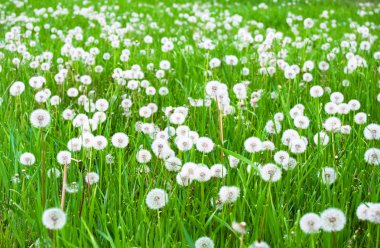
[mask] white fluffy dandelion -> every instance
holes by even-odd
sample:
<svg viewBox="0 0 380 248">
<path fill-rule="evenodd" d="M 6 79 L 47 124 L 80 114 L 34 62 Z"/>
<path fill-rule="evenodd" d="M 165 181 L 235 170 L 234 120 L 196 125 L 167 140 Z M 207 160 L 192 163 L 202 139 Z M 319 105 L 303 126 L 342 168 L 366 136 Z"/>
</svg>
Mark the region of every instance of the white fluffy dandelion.
<svg viewBox="0 0 380 248">
<path fill-rule="evenodd" d="M 129 143 L 129 139 L 127 135 L 125 133 L 119 132 L 117 133 L 116 133 L 112 136 L 111 141 L 114 147 L 119 148 L 123 148 L 127 147 Z"/>
<path fill-rule="evenodd" d="M 370 206 L 370 204 L 368 203 L 363 203 L 359 205 L 356 211 L 356 214 L 359 220 L 368 220 L 368 214 Z"/>
<path fill-rule="evenodd" d="M 162 189 L 155 188 L 150 191 L 149 192 L 146 197 L 146 203 L 148 207 L 149 208 L 155 210 L 163 208 L 167 203 L 168 201 L 168 194 Z"/>
<path fill-rule="evenodd" d="M 85 176 L 85 182 L 91 185 L 97 183 L 99 180 L 99 175 L 95 172 L 88 172 Z"/>
<path fill-rule="evenodd" d="M 268 244 L 265 242 L 261 240 L 260 241 L 256 241 L 247 248 L 270 248 L 269 244 Z"/>
<path fill-rule="evenodd" d="M 369 206 L 368 216 L 368 220 L 371 222 L 378 224 L 380 224 L 380 203 L 371 203 Z"/>
<path fill-rule="evenodd" d="M 42 217 L 42 222 L 45 227 L 51 230 L 56 230 L 61 229 L 65 226 L 67 218 L 65 212 L 58 208 L 51 208 L 45 210 Z"/>
<path fill-rule="evenodd" d="M 255 137 L 251 137 L 247 139 L 246 139 L 244 143 L 245 150 L 250 153 L 258 152 L 262 150 L 262 143 L 260 139 Z"/>
<path fill-rule="evenodd" d="M 281 177 L 282 173 L 280 168 L 275 165 L 271 163 L 269 163 L 259 168 L 260 172 L 261 178 L 265 181 L 275 182 L 281 179 Z"/>
<path fill-rule="evenodd" d="M 346 219 L 345 215 L 340 209 L 334 208 L 330 208 L 325 210 L 321 213 L 322 227 L 323 230 L 329 232 L 334 232 L 339 231 L 343 229 L 346 223 Z"/>
<path fill-rule="evenodd" d="M 203 236 L 205 237 L 201 237 L 196 240 L 195 244 L 195 248 L 214 248 L 214 243 L 209 237 Z"/>
<path fill-rule="evenodd" d="M 365 152 L 364 157 L 365 161 L 369 164 L 374 165 L 379 165 L 380 163 L 380 149 L 376 148 L 370 148 Z"/>
<path fill-rule="evenodd" d="M 34 164 L 36 160 L 35 156 L 33 156 L 35 155 L 29 152 L 26 152 L 21 155 L 19 160 L 21 164 L 28 166 L 30 166 Z"/>
<path fill-rule="evenodd" d="M 322 223 L 321 219 L 317 214 L 313 213 L 308 213 L 304 215 L 303 215 L 300 221 L 300 227 L 302 231 L 308 234 L 315 233 L 319 231 L 322 225 Z"/>
<path fill-rule="evenodd" d="M 66 165 L 70 164 L 71 160 L 71 153 L 68 151 L 60 151 L 57 155 L 57 162 L 62 165 L 66 164 Z"/>
<path fill-rule="evenodd" d="M 238 198 L 240 194 L 240 188 L 235 186 L 222 186 L 219 191 L 218 196 L 219 196 L 219 200 L 224 204 L 225 203 L 234 203 Z"/>
<path fill-rule="evenodd" d="M 324 184 L 330 185 L 334 183 L 337 179 L 337 175 L 334 168 L 330 167 L 324 167 L 323 169 L 322 167 L 321 175 L 320 175 Z"/>
<path fill-rule="evenodd" d="M 34 127 L 41 128 L 45 127 L 48 125 L 49 125 L 51 119 L 50 114 L 49 112 L 43 109 L 36 109 L 31 113 L 30 118 L 31 123 Z"/>
<path fill-rule="evenodd" d="M 210 138 L 206 137 L 200 137 L 197 142 L 196 145 L 196 149 L 201 152 L 206 153 L 210 153 L 214 148 L 214 144 L 212 140 Z"/>
</svg>

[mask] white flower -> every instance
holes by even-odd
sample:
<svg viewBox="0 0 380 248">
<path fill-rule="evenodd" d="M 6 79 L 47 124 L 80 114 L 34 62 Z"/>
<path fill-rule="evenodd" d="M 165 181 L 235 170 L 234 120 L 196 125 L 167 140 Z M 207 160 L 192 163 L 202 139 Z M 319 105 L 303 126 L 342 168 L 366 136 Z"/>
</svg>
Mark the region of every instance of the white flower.
<svg viewBox="0 0 380 248">
<path fill-rule="evenodd" d="M 185 119 L 185 115 L 184 115 L 181 113 L 174 113 L 172 114 L 171 114 L 169 119 L 170 123 L 178 125 L 182 125 L 184 123 Z"/>
<path fill-rule="evenodd" d="M 326 184 L 330 185 L 334 183 L 336 181 L 337 177 L 336 173 L 334 168 L 330 167 L 324 167 L 323 169 L 322 167 L 321 177 L 324 184 Z"/>
<path fill-rule="evenodd" d="M 175 142 L 177 146 L 180 151 L 187 151 L 191 150 L 193 146 L 193 142 L 191 138 L 187 137 L 184 137 L 180 136 L 175 139 Z"/>
<path fill-rule="evenodd" d="M 317 214 L 313 213 L 308 213 L 304 215 L 303 215 L 300 221 L 300 227 L 302 230 L 303 231 L 308 234 L 315 233 L 319 231 L 322 225 L 322 223 L 321 219 Z"/>
<path fill-rule="evenodd" d="M 265 242 L 261 240 L 260 241 L 256 241 L 247 248 L 270 248 L 270 246 Z"/>
<path fill-rule="evenodd" d="M 181 186 L 188 186 L 192 181 L 192 180 L 188 174 L 186 172 L 182 171 L 177 174 L 176 179 L 177 183 Z"/>
<path fill-rule="evenodd" d="M 303 153 L 306 149 L 307 143 L 306 145 L 305 141 L 301 138 L 297 139 L 293 139 L 290 143 L 289 146 L 293 154 L 298 154 Z"/>
<path fill-rule="evenodd" d="M 124 148 L 129 145 L 129 140 L 128 136 L 124 133 L 120 132 L 113 134 L 111 141 L 113 145 L 114 146 L 118 148 Z"/>
<path fill-rule="evenodd" d="M 331 102 L 338 104 L 343 102 L 344 98 L 343 94 L 340 92 L 335 92 L 331 94 L 330 97 Z"/>
<path fill-rule="evenodd" d="M 66 164 L 67 165 L 71 163 L 71 153 L 68 151 L 60 151 L 57 155 L 57 162 L 62 165 Z"/>
<path fill-rule="evenodd" d="M 323 88 L 321 86 L 317 85 L 310 88 L 310 93 L 311 97 L 316 98 L 323 96 L 324 92 Z"/>
<path fill-rule="evenodd" d="M 136 157 L 137 161 L 140 163 L 147 163 L 151 160 L 152 156 L 150 152 L 148 150 L 144 149 L 141 149 L 137 152 Z"/>
<path fill-rule="evenodd" d="M 369 209 L 371 205 L 372 204 L 367 203 L 363 203 L 359 205 L 356 211 L 356 214 L 359 220 L 368 220 L 368 215 Z"/>
<path fill-rule="evenodd" d="M 102 150 L 106 148 L 108 143 L 106 138 L 104 136 L 98 135 L 93 138 L 92 144 L 94 149 L 98 150 Z"/>
<path fill-rule="evenodd" d="M 280 150 L 282 151 L 277 151 L 274 156 L 274 159 L 277 164 L 284 166 L 288 164 L 289 162 L 289 158 L 290 158 L 289 154 L 285 151 Z"/>
<path fill-rule="evenodd" d="M 88 172 L 85 176 L 85 182 L 91 185 L 97 183 L 99 180 L 99 175 L 97 173 L 93 172 Z"/>
<path fill-rule="evenodd" d="M 293 170 L 297 164 L 297 162 L 295 158 L 290 157 L 289 160 L 289 162 L 287 164 L 283 165 L 282 166 L 283 169 L 287 171 L 289 170 Z"/>
<path fill-rule="evenodd" d="M 148 207 L 149 208 L 155 210 L 163 208 L 167 203 L 168 201 L 168 196 L 166 192 L 162 189 L 155 188 L 150 191 L 149 192 L 146 197 L 146 203 Z"/>
<path fill-rule="evenodd" d="M 209 168 L 206 166 L 197 166 L 194 175 L 195 179 L 200 182 L 205 182 L 209 180 L 210 180 L 211 176 L 211 172 Z"/>
<path fill-rule="evenodd" d="M 246 228 L 246 224 L 245 222 L 241 222 L 239 223 L 234 221 L 231 226 L 233 230 L 237 232 L 238 233 L 242 234 L 246 234 L 247 232 Z"/>
<path fill-rule="evenodd" d="M 216 164 L 214 165 L 210 168 L 211 176 L 217 178 L 224 178 L 226 176 L 227 172 L 226 166 L 225 168 L 222 164 Z"/>
<path fill-rule="evenodd" d="M 380 163 L 380 149 L 376 148 L 370 148 L 365 152 L 364 157 L 367 163 L 373 165 L 379 165 Z"/>
<path fill-rule="evenodd" d="M 307 129 L 309 126 L 310 121 L 308 117 L 304 116 L 296 116 L 294 119 L 294 125 L 298 128 L 303 129 Z"/>
<path fill-rule="evenodd" d="M 329 232 L 334 232 L 339 231 L 343 229 L 346 223 L 346 218 L 344 213 L 339 209 L 334 208 L 331 208 L 327 209 L 321 213 L 322 227 L 323 230 Z"/>
<path fill-rule="evenodd" d="M 327 131 L 336 132 L 340 131 L 341 125 L 341 120 L 336 117 L 328 117 L 330 118 L 326 119 L 323 125 L 324 125 L 324 127 Z"/>
<path fill-rule="evenodd" d="M 108 101 L 105 99 L 98 99 L 95 103 L 96 109 L 99 111 L 105 112 L 108 109 L 109 105 Z"/>
<path fill-rule="evenodd" d="M 373 203 L 369 205 L 368 218 L 369 221 L 378 224 L 380 224 L 380 203 Z"/>
<path fill-rule="evenodd" d="M 36 160 L 34 154 L 27 152 L 26 152 L 21 155 L 19 160 L 21 164 L 28 166 L 32 165 L 34 164 Z"/>
<path fill-rule="evenodd" d="M 279 121 L 275 121 L 269 120 L 266 124 L 264 129 L 265 129 L 266 132 L 270 134 L 276 134 L 281 132 L 281 123 Z"/>
<path fill-rule="evenodd" d="M 42 217 L 42 222 L 45 227 L 51 230 L 55 230 L 62 229 L 66 223 L 66 214 L 61 209 L 57 208 L 51 208 L 45 210 Z"/>
<path fill-rule="evenodd" d="M 255 137 L 251 137 L 247 139 L 246 139 L 244 143 L 245 150 L 250 153 L 252 153 L 257 152 L 262 150 L 262 143 L 260 139 Z"/>
<path fill-rule="evenodd" d="M 21 81 L 17 81 L 15 82 L 11 85 L 11 86 L 9 90 L 10 91 L 10 95 L 15 96 L 21 95 L 25 89 L 25 87 L 24 83 L 20 82 Z"/>
<path fill-rule="evenodd" d="M 317 145 L 319 144 L 325 146 L 329 143 L 329 136 L 324 132 L 320 132 L 316 134 L 315 134 L 313 139 L 315 144 Z"/>
<path fill-rule="evenodd" d="M 176 157 L 172 157 L 168 158 L 165 162 L 165 166 L 168 171 L 179 171 L 181 168 L 182 163 L 180 159 Z"/>
<path fill-rule="evenodd" d="M 208 96 L 213 97 L 217 96 L 219 94 L 221 86 L 221 83 L 217 81 L 211 81 L 206 84 L 206 92 Z"/>
<path fill-rule="evenodd" d="M 31 123 L 34 127 L 41 128 L 46 127 L 50 122 L 51 118 L 49 112 L 45 110 L 41 109 L 36 109 L 38 110 L 35 110 L 31 113 L 30 118 Z"/>
<path fill-rule="evenodd" d="M 201 237 L 197 239 L 195 243 L 195 248 L 214 248 L 214 242 L 208 237 Z"/>
<path fill-rule="evenodd" d="M 68 149 L 69 150 L 73 152 L 80 151 L 82 146 L 82 142 L 80 138 L 74 138 L 70 139 L 67 145 Z"/>
<path fill-rule="evenodd" d="M 231 155 L 228 156 L 229 163 L 231 168 L 236 168 L 240 161 L 239 159 Z"/>
<path fill-rule="evenodd" d="M 210 153 L 214 148 L 214 144 L 212 140 L 210 138 L 206 137 L 201 137 L 197 140 L 196 145 L 196 149 L 201 152 L 206 153 Z"/>
<path fill-rule="evenodd" d="M 269 163 L 259 168 L 261 177 L 264 181 L 276 182 L 276 181 L 280 180 L 282 173 L 280 168 L 279 168 L 275 165 L 271 163 Z"/>
<path fill-rule="evenodd" d="M 367 121 L 367 114 L 363 112 L 360 112 L 356 114 L 354 118 L 355 123 L 360 125 L 361 124 L 365 124 Z"/>
<path fill-rule="evenodd" d="M 365 139 L 370 140 L 379 140 L 380 138 L 380 125 L 372 123 L 372 124 L 367 125 L 364 130 L 364 135 Z"/>
<path fill-rule="evenodd" d="M 194 163 L 190 162 L 188 162 L 184 164 L 183 165 L 181 169 L 181 172 L 184 172 L 191 180 L 196 179 L 198 166 Z"/>
<path fill-rule="evenodd" d="M 332 102 L 329 102 L 325 104 L 324 109 L 327 114 L 333 114 L 337 113 L 338 109 L 338 105 Z"/>
<path fill-rule="evenodd" d="M 297 131 L 296 131 L 292 129 L 287 129 L 289 130 L 285 130 L 283 133 L 281 140 L 284 145 L 289 146 L 292 140 L 297 139 L 301 138 L 300 137 Z"/>
<path fill-rule="evenodd" d="M 225 203 L 231 203 L 235 202 L 238 198 L 240 194 L 240 188 L 235 186 L 222 186 L 219 191 L 218 196 L 219 196 L 219 200 L 224 204 Z"/>
</svg>

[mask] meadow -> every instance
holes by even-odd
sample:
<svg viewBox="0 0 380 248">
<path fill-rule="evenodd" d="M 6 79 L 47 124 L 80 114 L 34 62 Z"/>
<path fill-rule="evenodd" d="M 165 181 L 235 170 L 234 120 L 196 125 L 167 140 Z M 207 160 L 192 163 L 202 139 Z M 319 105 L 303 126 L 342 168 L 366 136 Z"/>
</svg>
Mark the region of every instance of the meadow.
<svg viewBox="0 0 380 248">
<path fill-rule="evenodd" d="M 250 248 L 287 247 L 380 247 L 380 3 L 340 0 L 279 1 L 179 1 L 12 0 L 0 2 L 0 247 L 189 247 L 193 248 L 246 247 Z"/>
</svg>

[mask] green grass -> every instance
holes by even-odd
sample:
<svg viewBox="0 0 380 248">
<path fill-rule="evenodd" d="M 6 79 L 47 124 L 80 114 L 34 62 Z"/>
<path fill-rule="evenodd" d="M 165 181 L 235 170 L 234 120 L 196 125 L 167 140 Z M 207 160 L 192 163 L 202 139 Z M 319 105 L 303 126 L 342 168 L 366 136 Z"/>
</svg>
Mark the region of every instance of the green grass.
<svg viewBox="0 0 380 248">
<path fill-rule="evenodd" d="M 79 1 L 66 1 L 60 5 L 69 9 L 69 15 L 41 18 L 33 25 L 41 27 L 40 35 L 21 39 L 33 57 L 47 50 L 54 53 L 50 71 L 29 68 L 29 61 L 16 69 L 11 60 L 22 55 L 1 48 L 0 96 L 3 100 L 0 110 L 0 247 L 29 247 L 39 240 L 56 247 L 192 247 L 199 237 L 208 235 L 215 243 L 215 247 L 240 247 L 239 235 L 230 228 L 233 221 L 246 221 L 248 233 L 244 236 L 244 248 L 260 237 L 272 247 L 324 247 L 334 247 L 332 234 L 322 231 L 312 235 L 304 234 L 298 224 L 303 214 L 310 212 L 319 213 L 330 207 L 340 208 L 348 218 L 345 228 L 337 234 L 337 247 L 379 247 L 380 226 L 369 222 L 359 221 L 354 213 L 361 202 L 380 202 L 380 167 L 366 164 L 363 153 L 370 147 L 379 147 L 379 140 L 365 140 L 363 134 L 364 125 L 354 124 L 355 111 L 338 118 L 353 128 L 348 136 L 337 132 L 326 147 L 316 146 L 313 141 L 313 135 L 322 130 L 320 123 L 330 116 L 322 108 L 330 100 L 328 93 L 318 100 L 310 97 L 309 90 L 312 85 L 320 85 L 344 93 L 345 102 L 356 98 L 361 104 L 360 111 L 368 114 L 367 124 L 380 122 L 380 109 L 376 99 L 379 92 L 379 60 L 375 60 L 373 55 L 380 47 L 376 39 L 368 52 L 359 50 L 355 53 L 366 59 L 368 67 L 357 69 L 353 74 L 345 74 L 343 70 L 347 62 L 344 52 L 338 53 L 325 74 L 314 68 L 312 81 L 301 85 L 302 73 L 293 80 L 286 80 L 279 67 L 273 77 L 260 75 L 257 46 L 252 44 L 240 51 L 232 44 L 239 28 L 246 26 L 253 36 L 257 33 L 266 36 L 266 28 L 273 28 L 294 40 L 295 36 L 286 22 L 288 13 L 314 18 L 315 26 L 307 31 L 299 20 L 299 37 L 303 39 L 325 34 L 332 39 L 328 52 L 321 49 L 322 44 L 327 43 L 326 36 L 314 41 L 310 52 L 289 45 L 282 47 L 275 42 L 271 49 L 276 55 L 283 47 L 288 52 L 287 63 L 301 65 L 311 59 L 318 65 L 334 47 L 338 48 L 346 33 L 356 33 L 358 43 L 365 39 L 349 26 L 351 19 L 361 25 L 373 23 L 370 33 L 379 37 L 379 6 L 366 9 L 377 9 L 377 13 L 361 17 L 357 14 L 358 4 L 354 1 L 292 1 L 290 6 L 268 0 L 269 10 L 251 10 L 260 3 L 253 1 L 220 1 L 218 5 L 198 2 L 200 11 L 208 9 L 217 22 L 221 22 L 221 34 L 227 37 L 222 41 L 216 31 L 205 30 L 202 24 L 185 23 L 180 14 L 194 15 L 191 5 L 178 10 L 170 0 L 159 5 L 151 1 L 140 2 L 92 1 L 87 5 Z M 140 172 L 141 166 L 135 158 L 140 146 L 149 150 L 153 139 L 135 129 L 136 121 L 153 122 L 163 130 L 169 124 L 162 111 L 164 107 L 189 106 L 188 97 L 204 99 L 206 82 L 216 80 L 226 84 L 235 114 L 223 117 L 224 145 L 219 140 L 218 112 L 214 100 L 211 107 L 189 108 L 189 113 L 184 123 L 201 136 L 207 136 L 217 143 L 214 151 L 204 156 L 194 148 L 187 153 L 179 152 L 174 143 L 170 141 L 172 148 L 183 162 L 204 163 L 210 167 L 220 162 L 228 168 L 228 175 L 223 179 L 213 179 L 205 183 L 194 181 L 187 187 L 180 187 L 175 181 L 176 173 L 168 171 L 163 165 L 163 161 L 155 157 L 148 164 L 151 171 L 146 174 Z M 47 202 L 42 206 L 41 149 L 40 130 L 32 127 L 29 120 L 30 114 L 34 109 L 41 108 L 50 110 L 52 121 L 44 131 L 46 168 L 56 168 L 63 172 L 63 166 L 57 163 L 56 156 L 59 151 L 66 150 L 69 139 L 79 136 L 82 132 L 60 116 L 67 107 L 84 114 L 83 106 L 79 106 L 76 99 L 70 99 L 64 92 L 70 87 L 80 87 L 74 79 L 76 74 L 92 76 L 92 82 L 87 91 L 94 90 L 93 99 L 106 98 L 110 103 L 106 119 L 93 134 L 105 136 L 110 142 L 105 150 L 84 149 L 71 155 L 83 163 L 72 163 L 68 170 L 68 182 L 78 182 L 79 193 L 66 195 L 65 211 L 68 219 L 64 229 L 50 232 L 42 224 L 42 214 L 45 209 L 60 206 L 62 179 L 46 178 Z M 306 152 L 299 155 L 290 154 L 297 159 L 297 165 L 293 171 L 282 171 L 281 181 L 269 184 L 253 173 L 247 173 L 247 162 L 273 163 L 273 152 L 258 153 L 253 156 L 244 150 L 244 140 L 252 136 L 265 140 L 272 140 L 278 150 L 291 151 L 281 143 L 281 133 L 272 137 L 264 131 L 265 124 L 278 112 L 284 112 L 283 130 L 295 128 L 288 111 L 299 102 L 305 106 L 304 114 L 310 118 L 310 127 L 305 130 L 296 129 L 310 141 Z M 141 44 L 129 48 L 131 55 L 128 62 L 123 63 L 118 59 L 124 47 L 114 49 L 107 40 L 101 38 L 102 27 L 95 21 L 90 22 L 85 17 L 72 14 L 74 6 L 93 6 L 97 12 L 101 6 L 121 6 L 118 10 L 107 9 L 107 25 L 117 21 L 125 26 L 133 12 L 141 14 L 140 22 L 131 25 L 136 29 L 124 36 Z M 78 25 L 83 29 L 84 41 L 73 41 L 73 45 L 87 50 L 96 46 L 100 51 L 94 66 L 86 66 L 80 61 L 73 61 L 68 76 L 63 85 L 57 85 L 53 77 L 58 71 L 57 58 L 70 59 L 60 54 L 63 41 L 50 39 L 51 31 L 42 27 L 47 23 L 66 34 Z M 140 65 L 151 85 L 157 89 L 164 84 L 170 90 L 167 96 L 148 96 L 143 92 L 132 92 L 111 79 L 114 68 L 130 69 L 133 64 Z M 31 0 L 19 9 L 11 2 L 0 4 L 1 21 L 12 14 L 36 17 L 33 8 L 56 7 L 57 0 Z M 44 76 L 53 95 L 58 95 L 63 99 L 59 106 L 37 103 L 34 99 L 35 91 L 27 84 L 31 76 Z M 249 80 L 248 95 L 262 88 L 263 92 L 258 108 L 252 108 L 247 101 L 246 108 L 238 108 L 238 100 L 232 90 L 233 84 Z M 169 203 L 159 212 L 148 209 L 144 199 L 151 188 L 163 188 L 169 193 Z M 222 185 L 241 187 L 241 194 L 237 201 L 218 210 L 214 204 Z M 204 75 L 210 57 L 223 60 L 225 54 L 248 58 L 248 64 L 231 67 L 224 63 L 209 76 Z M 167 85 L 155 77 L 154 72 L 145 69 L 148 63 L 154 63 L 155 69 L 163 59 L 169 60 L 173 69 L 166 73 Z M 192 37 L 194 32 L 200 32 L 218 44 L 211 52 L 198 48 Z M 331 186 L 324 185 L 317 174 L 326 166 L 335 168 L 339 179 Z M 113 148 L 109 139 L 115 132 L 125 132 L 131 141 L 126 149 Z M 242 22 L 230 30 L 223 29 L 224 10 L 243 16 Z M 187 38 L 168 53 L 161 52 L 161 37 Z M 158 112 L 150 119 L 144 119 L 138 115 L 139 108 L 151 102 L 158 104 Z M 12 23 L 8 19 L 0 25 L 0 43 L 7 43 L 5 36 L 12 26 L 20 25 L 25 32 L 25 23 Z M 133 98 L 132 115 L 126 118 L 120 105 L 123 93 Z M 99 173 L 100 181 L 89 190 L 84 180 L 85 169 Z M 9 88 L 14 81 L 23 81 L 27 87 L 21 96 L 14 97 L 9 94 Z M 237 169 L 230 168 L 227 159 L 221 159 L 221 152 L 243 156 Z M 36 157 L 36 163 L 28 168 L 20 164 L 19 157 L 23 152 L 32 152 Z M 324 20 L 330 27 L 332 18 L 336 20 L 337 27 L 323 32 L 318 27 Z M 156 41 L 148 47 L 142 40 L 148 33 Z M 139 54 L 140 49 L 155 49 L 154 55 L 144 56 Z M 91 35 L 100 42 L 86 47 L 85 41 Z M 334 10 L 329 19 L 319 18 L 323 10 Z M 265 28 L 260 29 L 250 24 L 250 20 L 262 22 Z M 150 18 L 165 30 L 151 29 Z M 104 70 L 101 74 L 93 72 L 95 64 L 103 66 Z M 106 154 L 114 155 L 114 164 L 106 164 Z M 101 58 L 105 51 L 113 56 L 107 62 Z M 251 73 L 244 77 L 241 72 L 243 67 L 248 67 Z M 193 54 L 184 51 L 186 44 L 194 48 Z M 19 174 L 20 183 L 12 183 L 12 176 Z M 350 80 L 350 87 L 341 86 L 344 79 Z M 272 100 L 270 94 L 274 90 L 280 96 Z M 166 8 L 172 9 L 173 17 L 167 15 Z M 181 20 L 185 25 L 177 26 L 174 20 Z M 146 30 L 138 30 L 139 24 L 145 24 Z M 28 45 L 30 40 L 36 41 L 35 48 Z M 83 210 L 79 217 L 83 194 Z M 122 190 L 119 202 L 119 182 Z"/>
</svg>

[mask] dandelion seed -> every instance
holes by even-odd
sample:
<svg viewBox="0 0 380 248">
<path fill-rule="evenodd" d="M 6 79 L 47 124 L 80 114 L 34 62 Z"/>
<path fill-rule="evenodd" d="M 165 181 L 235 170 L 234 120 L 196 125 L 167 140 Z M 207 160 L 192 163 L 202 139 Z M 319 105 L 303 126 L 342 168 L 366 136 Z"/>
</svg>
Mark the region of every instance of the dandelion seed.
<svg viewBox="0 0 380 248">
<path fill-rule="evenodd" d="M 261 178 L 265 181 L 275 182 L 281 179 L 281 175 L 282 175 L 281 169 L 276 166 L 276 165 L 269 163 L 267 164 L 266 164 L 260 168 L 260 172 Z"/>
<path fill-rule="evenodd" d="M 376 224 L 380 224 L 380 203 L 372 203 L 369 205 L 369 209 L 368 212 L 367 217 L 369 221 L 374 223 Z"/>
<path fill-rule="evenodd" d="M 278 164 L 284 166 L 288 164 L 289 162 L 290 157 L 288 153 L 285 151 L 279 151 L 275 153 L 274 157 L 274 161 Z"/>
<path fill-rule="evenodd" d="M 344 214 L 341 210 L 334 208 L 330 208 L 325 210 L 321 213 L 322 227 L 323 230 L 329 232 L 334 232 L 339 231 L 343 229 L 346 223 L 346 218 Z"/>
<path fill-rule="evenodd" d="M 233 230 L 237 232 L 238 233 L 242 234 L 246 234 L 247 232 L 246 228 L 246 224 L 245 222 L 241 222 L 239 223 L 234 221 L 231 226 Z"/>
<path fill-rule="evenodd" d="M 213 165 L 210 169 L 211 175 L 211 177 L 219 178 L 223 178 L 225 177 L 227 173 L 227 169 L 221 164 L 217 164 Z"/>
<path fill-rule="evenodd" d="M 34 164 L 36 160 L 34 154 L 27 152 L 26 152 L 21 155 L 19 160 L 21 164 L 28 166 L 30 166 Z"/>
<path fill-rule="evenodd" d="M 206 137 L 201 137 L 197 140 L 196 145 L 196 149 L 201 152 L 206 153 L 210 153 L 214 148 L 214 144 L 212 140 L 210 138 Z"/>
<path fill-rule="evenodd" d="M 368 216 L 369 210 L 371 204 L 367 203 L 363 203 L 359 205 L 356 211 L 356 214 L 359 220 L 368 220 Z"/>
<path fill-rule="evenodd" d="M 320 229 L 322 225 L 322 223 L 321 219 L 317 214 L 313 213 L 308 213 L 304 215 L 303 215 L 300 221 L 300 227 L 302 231 L 308 234 L 317 233 Z"/>
<path fill-rule="evenodd" d="M 95 172 L 89 172 L 85 175 L 85 179 L 84 177 L 86 183 L 88 183 L 90 185 L 97 183 L 98 183 L 99 179 L 99 175 Z"/>
<path fill-rule="evenodd" d="M 114 147 L 115 146 L 117 148 L 123 148 L 127 147 L 129 143 L 129 139 L 127 135 L 124 133 L 118 132 L 120 133 L 115 133 L 112 137 L 111 141 Z"/>
<path fill-rule="evenodd" d="M 196 240 L 195 244 L 195 248 L 214 248 L 214 243 L 210 238 L 205 236 L 206 237 L 201 237 Z"/>
<path fill-rule="evenodd" d="M 370 140 L 380 140 L 380 125 L 371 123 L 373 124 L 371 124 L 367 125 L 364 130 L 364 135 L 365 139 Z"/>
<path fill-rule="evenodd" d="M 223 204 L 234 203 L 238 198 L 240 194 L 240 188 L 235 186 L 222 186 L 219 191 L 218 195 L 220 200 Z"/>
<path fill-rule="evenodd" d="M 371 148 L 367 150 L 364 155 L 364 158 L 368 164 L 375 165 L 379 165 L 380 163 L 380 149 L 375 148 Z"/>
<path fill-rule="evenodd" d="M 337 179 L 337 176 L 334 168 L 330 167 L 324 167 L 322 170 L 321 175 L 320 175 L 324 184 L 330 185 L 334 183 Z"/>
<path fill-rule="evenodd" d="M 262 150 L 262 144 L 261 140 L 255 137 L 251 137 L 247 139 L 246 139 L 244 143 L 245 150 L 250 153 L 258 152 Z"/>
<path fill-rule="evenodd" d="M 47 228 L 51 230 L 57 230 L 61 229 L 65 226 L 66 222 L 66 215 L 61 209 L 57 208 L 49 208 L 51 209 L 46 209 L 43 214 L 42 219 L 43 225 Z"/>
<path fill-rule="evenodd" d="M 262 241 L 256 241 L 247 248 L 270 248 L 270 247 L 266 242 Z"/>
<path fill-rule="evenodd" d="M 148 207 L 149 208 L 155 210 L 163 208 L 167 203 L 168 201 L 168 196 L 166 192 L 164 190 L 156 188 L 157 189 L 153 189 L 150 191 L 149 192 L 146 197 L 146 203 Z"/>
<path fill-rule="evenodd" d="M 45 110 L 41 109 L 36 109 L 38 110 L 35 110 L 31 113 L 30 118 L 31 123 L 34 127 L 41 128 L 45 127 L 48 125 L 49 125 L 51 118 L 49 112 Z"/>
</svg>

